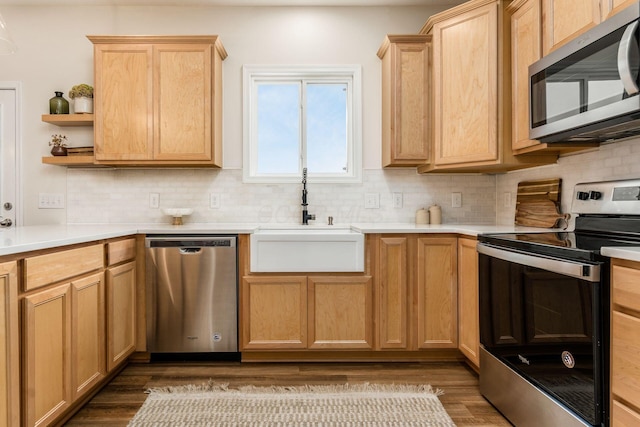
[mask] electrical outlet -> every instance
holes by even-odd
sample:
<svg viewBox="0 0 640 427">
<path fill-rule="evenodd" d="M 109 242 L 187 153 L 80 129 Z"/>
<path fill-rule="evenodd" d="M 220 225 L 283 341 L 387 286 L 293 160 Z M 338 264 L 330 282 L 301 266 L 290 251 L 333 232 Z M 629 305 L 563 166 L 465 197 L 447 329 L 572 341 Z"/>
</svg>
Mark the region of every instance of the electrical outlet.
<svg viewBox="0 0 640 427">
<path fill-rule="evenodd" d="M 149 207 L 152 208 L 156 209 L 159 208 L 159 193 L 150 193 L 149 196 Z"/>
<path fill-rule="evenodd" d="M 65 209 L 65 197 L 63 193 L 39 193 L 38 206 L 39 209 Z"/>
<path fill-rule="evenodd" d="M 219 209 L 221 205 L 220 194 L 218 193 L 210 193 L 210 209 Z"/>
<path fill-rule="evenodd" d="M 454 208 L 458 208 L 462 207 L 462 193 L 458 192 L 455 192 L 451 193 L 451 206 Z"/>
<path fill-rule="evenodd" d="M 511 206 L 511 193 L 509 192 L 505 192 L 503 195 L 503 207 L 506 208 L 510 208 Z"/>
<path fill-rule="evenodd" d="M 379 193 L 366 193 L 365 196 L 365 201 L 364 205 L 365 209 L 378 209 L 379 207 Z"/>
<path fill-rule="evenodd" d="M 393 208 L 402 208 L 403 204 L 403 193 L 401 192 L 394 192 L 393 195 Z"/>
</svg>

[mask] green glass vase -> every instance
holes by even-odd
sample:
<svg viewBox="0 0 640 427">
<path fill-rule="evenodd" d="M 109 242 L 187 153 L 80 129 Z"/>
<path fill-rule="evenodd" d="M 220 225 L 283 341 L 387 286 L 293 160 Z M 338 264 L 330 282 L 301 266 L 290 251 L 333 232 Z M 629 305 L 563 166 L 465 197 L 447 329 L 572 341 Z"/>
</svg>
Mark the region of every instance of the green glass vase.
<svg viewBox="0 0 640 427">
<path fill-rule="evenodd" d="M 51 98 L 49 102 L 50 110 L 50 114 L 69 114 L 69 102 L 63 97 L 63 93 L 55 91 L 55 97 Z"/>
</svg>

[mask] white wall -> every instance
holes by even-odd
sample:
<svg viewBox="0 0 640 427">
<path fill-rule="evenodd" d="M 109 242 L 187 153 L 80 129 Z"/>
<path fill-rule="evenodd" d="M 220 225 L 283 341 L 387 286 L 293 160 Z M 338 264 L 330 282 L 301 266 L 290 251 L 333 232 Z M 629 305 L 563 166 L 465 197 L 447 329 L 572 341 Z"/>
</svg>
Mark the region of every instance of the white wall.
<svg viewBox="0 0 640 427">
<path fill-rule="evenodd" d="M 93 222 L 160 222 L 165 220 L 158 211 L 148 209 L 148 192 L 161 193 L 161 207 L 187 205 L 199 208 L 192 220 L 207 221 L 227 220 L 299 221 L 299 185 L 266 186 L 242 184 L 240 180 L 242 163 L 242 138 L 241 67 L 245 64 L 361 64 L 363 72 L 363 133 L 365 181 L 362 185 L 323 187 L 310 185 L 310 210 L 320 215 L 325 213 L 355 221 L 410 221 L 418 207 L 436 203 L 443 205 L 443 221 L 492 223 L 495 219 L 495 178 L 491 176 L 418 176 L 414 170 L 384 171 L 380 170 L 381 116 L 381 65 L 376 53 L 386 33 L 417 33 L 429 16 L 446 7 L 131 7 L 119 6 L 97 7 L 48 7 L 4 6 L 1 11 L 19 49 L 16 55 L 0 57 L 0 80 L 23 82 L 23 144 L 25 224 Z M 222 171 L 154 170 L 74 170 L 41 164 L 41 157 L 49 154 L 48 141 L 52 133 L 66 133 L 71 146 L 92 145 L 92 128 L 63 128 L 40 122 L 41 114 L 48 112 L 48 100 L 56 90 L 67 93 L 75 83 L 93 83 L 92 46 L 86 34 L 218 34 L 229 54 L 224 64 L 224 167 Z M 67 194 L 67 210 L 37 209 L 37 193 L 61 192 Z M 381 197 L 381 209 L 363 210 L 364 192 L 378 192 Z M 208 192 L 223 193 L 220 210 L 208 210 Z M 406 191 L 404 208 L 391 209 L 392 191 Z M 463 191 L 463 209 L 450 209 L 450 191 Z M 185 198 L 185 187 L 192 196 Z"/>
</svg>

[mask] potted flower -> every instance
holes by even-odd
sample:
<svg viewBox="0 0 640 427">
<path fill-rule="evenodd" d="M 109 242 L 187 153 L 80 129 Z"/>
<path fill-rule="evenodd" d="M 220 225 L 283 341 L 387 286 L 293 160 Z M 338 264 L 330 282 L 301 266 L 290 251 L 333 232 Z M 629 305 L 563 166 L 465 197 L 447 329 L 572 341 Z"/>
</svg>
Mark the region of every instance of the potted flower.
<svg viewBox="0 0 640 427">
<path fill-rule="evenodd" d="M 66 156 L 67 154 L 66 142 L 67 138 L 65 135 L 57 134 L 53 134 L 50 141 L 48 146 L 52 146 L 51 153 L 54 156 Z"/>
<path fill-rule="evenodd" d="M 74 102 L 74 109 L 75 113 L 93 113 L 93 86 L 86 84 L 80 84 L 72 87 L 69 92 L 69 96 Z"/>
</svg>

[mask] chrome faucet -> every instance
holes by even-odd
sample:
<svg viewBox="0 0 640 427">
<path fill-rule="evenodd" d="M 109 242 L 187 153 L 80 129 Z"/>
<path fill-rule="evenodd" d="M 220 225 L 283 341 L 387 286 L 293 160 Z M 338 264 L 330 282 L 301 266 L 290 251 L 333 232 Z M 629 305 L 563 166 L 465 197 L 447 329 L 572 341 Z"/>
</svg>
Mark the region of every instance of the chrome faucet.
<svg viewBox="0 0 640 427">
<path fill-rule="evenodd" d="M 315 214 L 309 214 L 307 210 L 307 194 L 308 192 L 306 187 L 307 175 L 307 168 L 303 168 L 303 177 L 302 182 L 303 186 L 302 193 L 302 225 L 309 225 L 308 220 L 315 220 L 316 218 Z"/>
</svg>

